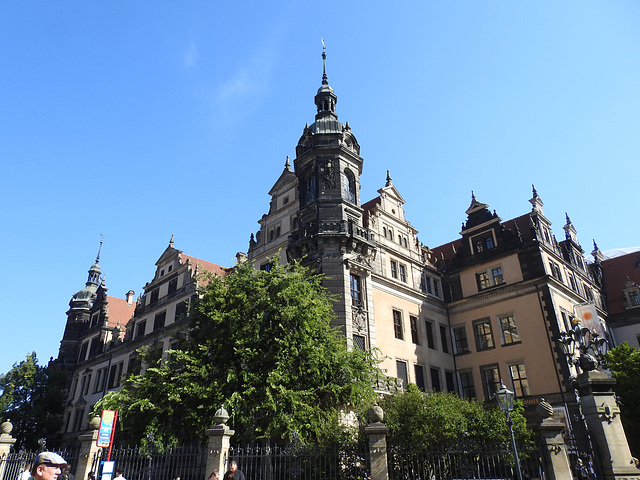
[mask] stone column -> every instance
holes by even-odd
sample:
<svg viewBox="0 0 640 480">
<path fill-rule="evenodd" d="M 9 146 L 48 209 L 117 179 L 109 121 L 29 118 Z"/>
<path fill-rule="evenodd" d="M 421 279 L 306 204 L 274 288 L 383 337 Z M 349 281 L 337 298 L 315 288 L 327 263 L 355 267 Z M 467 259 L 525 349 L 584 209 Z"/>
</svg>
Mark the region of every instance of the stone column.
<svg viewBox="0 0 640 480">
<path fill-rule="evenodd" d="M 77 437 L 80 444 L 80 448 L 78 462 L 75 472 L 75 477 L 79 480 L 85 480 L 91 470 L 92 472 L 93 460 L 101 448 L 97 446 L 97 440 L 99 432 L 100 422 L 100 417 L 94 417 L 89 423 L 90 430 L 86 433 L 81 434 Z M 93 473 L 97 475 L 97 471 Z"/>
<path fill-rule="evenodd" d="M 389 480 L 386 436 L 388 432 L 388 427 L 382 423 L 383 417 L 383 412 L 382 408 L 376 405 L 369 410 L 368 417 L 371 423 L 365 429 L 365 433 L 369 440 L 369 448 L 371 463 L 371 480 Z"/>
<path fill-rule="evenodd" d="M 591 434 L 592 441 L 596 450 L 596 459 L 606 480 L 616 480 L 629 479 L 640 480 L 640 471 L 634 465 L 631 454 L 620 418 L 620 412 L 612 388 L 616 380 L 604 372 L 596 370 L 582 372 L 576 379 L 576 383 L 580 396 L 582 411 Z"/>
<path fill-rule="evenodd" d="M 223 407 L 217 411 L 214 417 L 216 424 L 205 432 L 209 440 L 208 445 L 208 455 L 205 476 L 204 480 L 208 480 L 211 474 L 215 469 L 218 473 L 220 480 L 226 471 L 230 441 L 231 437 L 234 435 L 235 431 L 230 429 L 225 424 L 229 417 L 227 412 Z"/>
<path fill-rule="evenodd" d="M 0 425 L 0 479 L 2 479 L 4 475 L 7 464 L 6 460 L 10 452 L 11 448 L 17 440 L 10 435 L 13 428 L 13 426 L 9 420 L 7 420 Z"/>
</svg>

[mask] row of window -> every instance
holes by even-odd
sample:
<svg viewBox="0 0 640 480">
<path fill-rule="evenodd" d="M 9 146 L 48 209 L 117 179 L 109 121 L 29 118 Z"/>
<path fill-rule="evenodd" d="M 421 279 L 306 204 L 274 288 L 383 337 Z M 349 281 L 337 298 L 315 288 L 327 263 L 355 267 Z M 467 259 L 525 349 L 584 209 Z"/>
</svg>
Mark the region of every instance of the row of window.
<svg viewBox="0 0 640 480">
<path fill-rule="evenodd" d="M 500 388 L 503 377 L 498 364 L 480 366 L 480 375 L 482 383 L 482 392 L 486 400 L 492 399 Z M 522 397 L 530 395 L 530 388 L 524 363 L 507 364 L 508 373 L 511 379 L 514 393 L 518 397 Z M 458 376 L 460 384 L 460 395 L 465 398 L 478 398 L 474 381 L 473 372 L 471 369 L 458 371 Z"/>
<path fill-rule="evenodd" d="M 589 301 L 596 301 L 596 297 L 593 290 L 587 283 L 581 282 L 568 270 L 566 273 L 568 284 L 572 290 L 585 298 Z M 560 266 L 556 262 L 549 260 L 549 267 L 552 277 L 564 284 L 562 272 Z M 601 297 L 598 298 L 600 307 L 604 307 L 604 303 Z"/>
<path fill-rule="evenodd" d="M 473 333 L 475 341 L 476 350 L 481 351 L 495 348 L 495 343 L 491 319 L 489 317 L 477 320 L 472 323 Z M 505 314 L 507 315 L 498 316 L 497 321 L 500 331 L 501 344 L 504 346 L 520 343 L 521 339 L 519 334 L 514 315 L 512 314 Z M 464 354 L 471 352 L 468 338 L 466 325 L 458 325 L 452 327 L 454 350 L 454 354 Z"/>
<path fill-rule="evenodd" d="M 427 320 L 424 321 L 426 336 L 426 343 L 428 348 L 437 350 L 437 336 L 438 336 L 441 348 L 444 353 L 450 353 L 448 333 L 448 328 L 444 325 L 436 325 L 435 321 Z M 396 339 L 405 340 L 405 334 L 402 310 L 394 309 L 392 311 L 394 334 Z M 417 316 L 413 315 L 409 315 L 409 323 L 411 339 L 412 343 L 419 345 L 423 344 L 422 334 L 419 327 L 419 320 Z"/>
<path fill-rule="evenodd" d="M 445 371 L 443 380 L 441 369 L 433 366 L 429 367 L 429 374 L 430 388 L 427 384 L 427 379 L 425 375 L 425 366 L 418 364 L 414 364 L 413 381 L 418 388 L 423 391 L 427 391 L 428 387 L 431 391 L 440 392 L 444 391 L 454 393 L 456 393 L 454 372 L 450 371 Z M 405 388 L 410 381 L 408 367 L 408 363 L 403 360 L 396 360 L 397 377 L 402 383 L 401 387 Z"/>
<path fill-rule="evenodd" d="M 504 284 L 505 282 L 503 271 L 501 266 L 497 265 L 476 273 L 476 278 L 478 290 L 479 291 L 485 290 L 490 288 Z"/>
<path fill-rule="evenodd" d="M 188 313 L 188 301 L 184 300 L 176 304 L 174 318 L 174 322 L 177 322 L 186 318 Z M 153 326 L 153 331 L 156 331 L 166 326 L 166 310 L 155 314 Z M 146 332 L 147 323 L 146 319 L 137 322 L 135 325 L 134 339 L 140 338 L 144 336 Z"/>
<path fill-rule="evenodd" d="M 410 271 L 406 265 L 395 260 L 390 260 L 390 274 L 392 278 L 399 280 L 404 283 L 408 283 L 409 279 Z M 440 283 L 438 279 L 430 277 L 424 274 L 421 276 L 420 290 L 425 293 L 431 294 L 437 297 L 440 297 Z"/>
<path fill-rule="evenodd" d="M 383 230 L 382 232 L 384 237 L 387 238 L 392 241 L 394 240 L 394 236 L 393 227 L 383 226 Z M 405 247 L 406 248 L 408 248 L 408 238 L 407 236 L 402 234 L 398 234 L 397 238 L 398 242 L 398 244 Z"/>
</svg>

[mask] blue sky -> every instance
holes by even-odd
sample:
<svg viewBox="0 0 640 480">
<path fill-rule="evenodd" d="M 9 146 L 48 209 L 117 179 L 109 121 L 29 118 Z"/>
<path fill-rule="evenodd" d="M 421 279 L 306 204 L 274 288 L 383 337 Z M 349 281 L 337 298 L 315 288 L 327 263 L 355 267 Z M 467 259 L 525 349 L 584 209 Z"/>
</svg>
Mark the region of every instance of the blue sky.
<svg viewBox="0 0 640 480">
<path fill-rule="evenodd" d="M 269 206 L 268 191 L 282 170 L 287 154 L 292 158 L 305 123 L 314 120 L 313 98 L 322 78 L 321 36 L 326 40 L 328 78 L 337 95 L 339 120 L 349 122 L 360 144 L 364 165 L 361 197 L 368 201 L 384 184 L 387 168 L 406 201 L 406 213 L 425 245 L 435 246 L 457 238 L 472 191 L 506 220 L 530 211 L 531 185 L 535 184 L 559 239 L 567 211 L 587 253 L 594 238 L 602 250 L 640 245 L 636 187 L 640 134 L 640 4 L 636 1 L 542 1 L 504 2 L 480 0 L 393 2 L 241 2 L 187 1 L 38 2 L 28 1 L 0 3 L 0 146 L 2 210 L 0 300 L 3 345 L 0 351 L 0 373 L 35 349 L 42 363 L 57 354 L 71 294 L 83 287 L 103 232 L 101 263 L 110 295 L 123 297 L 130 288 L 139 294 L 156 269 L 154 265 L 174 233 L 176 247 L 193 256 L 230 267 Z"/>
</svg>

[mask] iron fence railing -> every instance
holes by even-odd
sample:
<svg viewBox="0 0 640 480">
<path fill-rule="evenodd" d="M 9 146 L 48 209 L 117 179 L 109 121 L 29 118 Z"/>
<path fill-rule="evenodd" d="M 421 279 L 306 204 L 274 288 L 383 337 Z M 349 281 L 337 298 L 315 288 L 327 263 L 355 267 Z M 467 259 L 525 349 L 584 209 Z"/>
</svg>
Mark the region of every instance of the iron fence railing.
<svg viewBox="0 0 640 480">
<path fill-rule="evenodd" d="M 494 479 L 514 480 L 518 478 L 515 469 L 515 463 L 512 453 L 507 451 L 451 451 L 429 452 L 390 452 L 388 457 L 389 467 L 389 476 L 391 480 L 415 480 Z M 544 470 L 541 458 L 535 451 L 520 459 L 521 469 L 524 478 L 544 479 Z"/>
<path fill-rule="evenodd" d="M 116 448 L 112 450 L 110 460 L 115 462 L 115 468 L 123 470 L 125 478 L 129 480 L 172 480 L 178 476 L 183 480 L 204 480 L 208 452 L 207 448 L 199 445 L 193 446 L 169 447 L 162 452 L 145 450 L 137 447 L 128 447 Z M 101 470 L 101 462 L 107 460 L 107 450 L 103 449 L 96 454 L 93 459 L 92 470 L 99 474 Z"/>
<path fill-rule="evenodd" d="M 365 480 L 369 478 L 370 466 L 367 448 L 356 448 L 339 450 L 315 448 L 297 448 L 290 446 L 285 448 L 273 447 L 257 447 L 235 448 L 229 450 L 229 454 L 225 461 L 226 466 L 232 460 L 237 461 L 239 470 L 243 471 L 247 480 Z"/>
</svg>

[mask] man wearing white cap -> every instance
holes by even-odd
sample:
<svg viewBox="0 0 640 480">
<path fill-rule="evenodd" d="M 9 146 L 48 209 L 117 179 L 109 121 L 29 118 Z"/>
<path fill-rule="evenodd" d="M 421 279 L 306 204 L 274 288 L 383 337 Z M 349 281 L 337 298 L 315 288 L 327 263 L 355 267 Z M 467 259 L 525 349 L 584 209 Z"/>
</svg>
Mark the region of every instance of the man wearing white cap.
<svg viewBox="0 0 640 480">
<path fill-rule="evenodd" d="M 51 452 L 42 452 L 37 456 L 32 465 L 31 474 L 34 480 L 56 480 L 58 476 L 61 472 L 61 468 L 67 464 L 66 460 L 58 454 Z"/>
</svg>

